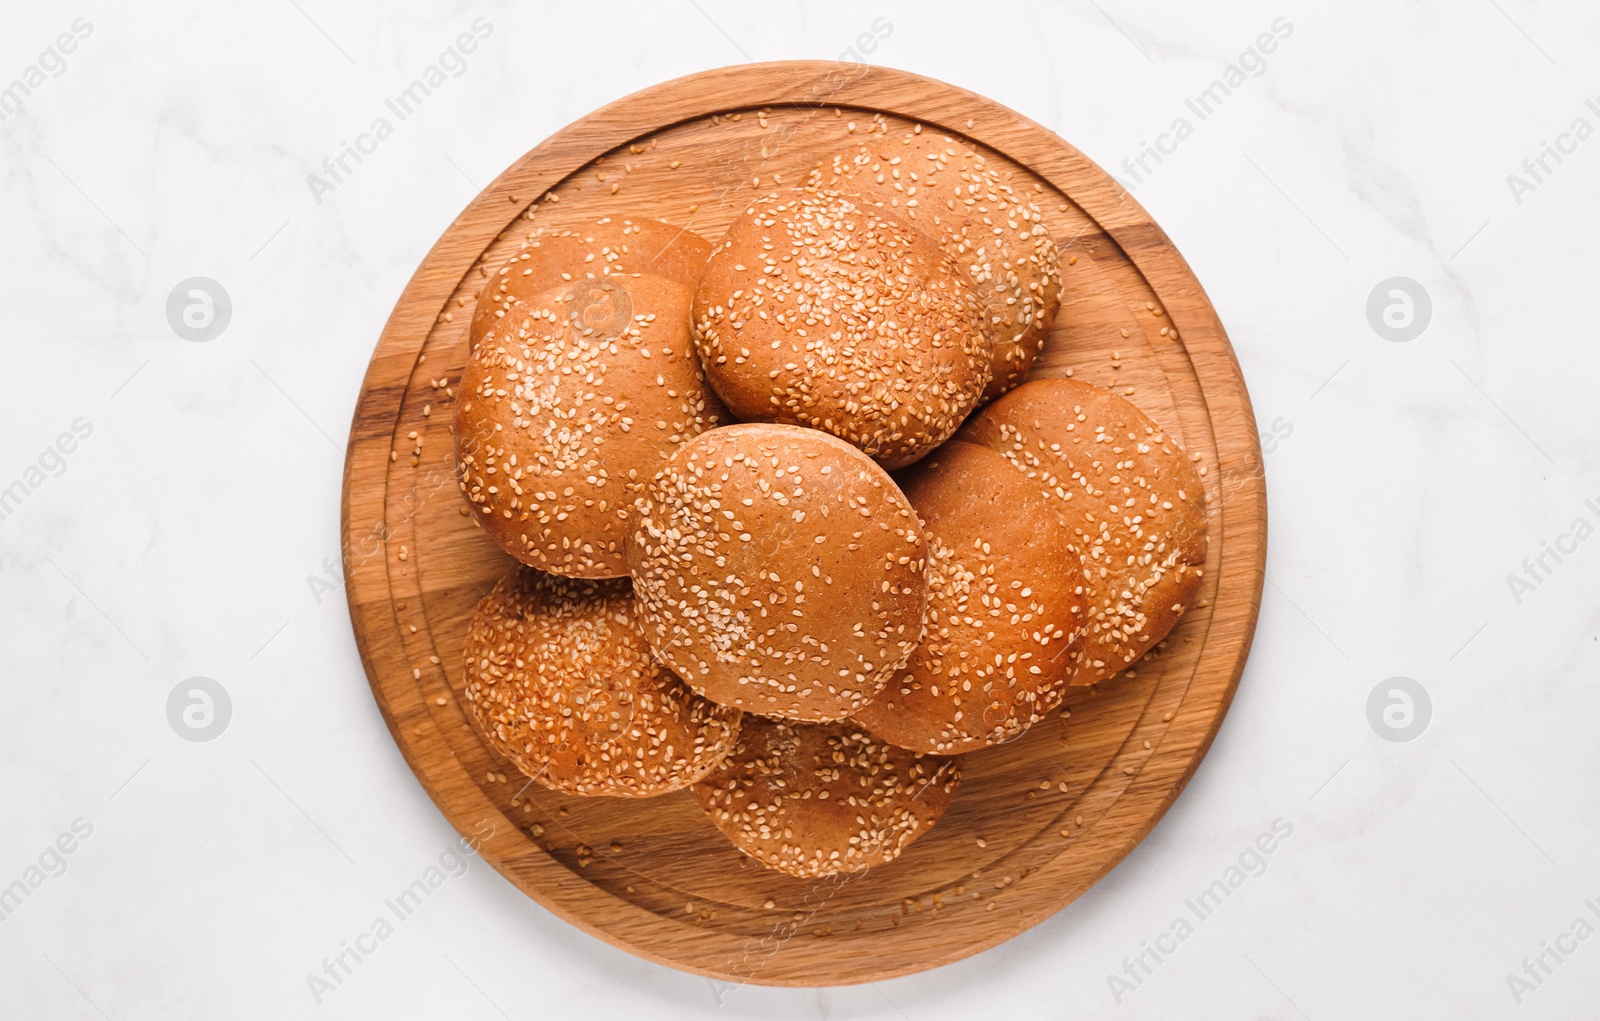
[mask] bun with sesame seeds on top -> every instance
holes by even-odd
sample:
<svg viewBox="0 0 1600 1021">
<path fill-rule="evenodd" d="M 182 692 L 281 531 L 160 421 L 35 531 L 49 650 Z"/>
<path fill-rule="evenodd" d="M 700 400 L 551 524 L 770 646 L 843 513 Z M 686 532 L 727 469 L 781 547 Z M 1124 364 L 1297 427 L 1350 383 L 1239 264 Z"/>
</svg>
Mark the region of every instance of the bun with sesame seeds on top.
<svg viewBox="0 0 1600 1021">
<path fill-rule="evenodd" d="M 1083 556 L 1088 592 L 1088 628 L 1072 684 L 1091 684 L 1117 674 L 1164 638 L 1198 594 L 1207 553 L 1205 498 L 1201 480 L 1178 443 L 1131 402 L 1107 390 L 1068 378 L 1030 381 L 990 405 L 966 423 L 957 438 L 994 449 L 1044 491 L 1073 532 Z"/>
<path fill-rule="evenodd" d="M 959 759 L 919 754 L 888 744 L 852 723 L 811 724 L 746 717 L 737 746 L 722 767 L 692 788 L 692 793 L 714 823 L 740 850 L 767 867 L 804 878 L 859 872 L 892 861 L 935 823 L 949 804 L 960 777 Z"/>
<path fill-rule="evenodd" d="M 736 742 L 741 713 L 706 702 L 655 660 L 637 627 L 633 597 L 627 580 L 592 581 L 563 579 L 520 566 L 504 577 L 480 603 L 470 623 L 465 649 L 465 690 L 468 709 L 496 748 L 532 779 L 555 791 L 586 796 L 647 797 L 687 787 L 721 764 Z"/>
<path fill-rule="evenodd" d="M 750 422 L 707 431 L 677 449 L 637 503 L 637 527 L 626 549 L 646 637 L 658 656 L 698 692 L 718 703 L 755 713 L 811 721 L 839 720 L 860 708 L 908 658 L 921 638 L 925 597 L 924 546 L 917 516 L 890 476 L 862 452 L 827 433 L 794 426 Z"/>
<path fill-rule="evenodd" d="M 981 328 L 981 311 L 971 279 L 933 240 L 888 210 L 831 192 L 796 189 L 759 198 L 734 222 L 707 262 L 693 305 L 694 338 L 712 385 L 737 419 L 811 426 L 840 437 L 892 469 L 912 463 L 950 436 L 977 402 L 990 378 L 990 343 Z"/>
<path fill-rule="evenodd" d="M 817 167 L 809 177 L 809 186 L 842 191 L 887 208 L 936 240 L 969 275 L 983 305 L 983 328 L 991 341 L 992 377 L 981 399 L 992 400 L 1020 383 L 1039 353 L 1060 305 L 1062 277 L 1057 245 L 1044 226 L 1039 208 L 1023 193 L 1016 192 L 1009 174 L 966 144 L 937 130 L 918 127 L 896 134 L 872 135 Z"/>
<path fill-rule="evenodd" d="M 885 740 L 915 751 L 948 755 L 964 753 L 1014 738 L 1062 702 L 1086 627 L 1085 575 L 1076 539 L 1037 486 L 992 449 L 951 440 L 897 479 L 923 522 L 928 544 L 928 597 L 924 639 L 907 664 L 852 718 Z"/>
<path fill-rule="evenodd" d="M 622 547 L 631 531 L 634 500 L 677 445 L 726 419 L 726 413 L 707 384 L 688 337 L 689 290 L 663 276 L 614 274 L 606 277 L 585 276 L 518 305 L 473 347 L 462 379 L 454 419 L 455 453 L 463 491 L 481 526 L 505 549 L 524 563 L 559 575 L 592 578 L 619 577 L 628 573 Z"/>
<path fill-rule="evenodd" d="M 546 224 L 553 214 L 545 212 L 525 237 L 518 252 L 491 276 L 478 295 L 469 333 L 474 346 L 499 322 L 549 291 L 588 276 L 647 275 L 666 277 L 693 293 L 712 248 L 709 242 L 684 228 L 645 217 L 603 217 Z"/>
</svg>

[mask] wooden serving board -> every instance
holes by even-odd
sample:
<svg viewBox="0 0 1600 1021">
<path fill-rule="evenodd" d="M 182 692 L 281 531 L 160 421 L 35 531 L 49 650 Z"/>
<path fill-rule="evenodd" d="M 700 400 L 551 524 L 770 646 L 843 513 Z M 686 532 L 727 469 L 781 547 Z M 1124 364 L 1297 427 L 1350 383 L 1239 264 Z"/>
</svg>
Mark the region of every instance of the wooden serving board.
<svg viewBox="0 0 1600 1021">
<path fill-rule="evenodd" d="M 375 697 L 401 750 L 437 806 L 506 878 L 565 920 L 636 955 L 728 982 L 802 986 L 850 984 L 920 971 L 974 954 L 1018 934 L 1071 902 L 1133 849 L 1176 797 L 1208 748 L 1234 692 L 1254 630 L 1263 576 L 1266 520 L 1261 456 L 1251 406 L 1230 344 L 1201 287 L 1164 233 L 1114 180 L 1050 131 L 980 96 L 901 71 L 830 62 L 786 62 L 709 71 L 648 89 L 596 111 L 538 145 L 474 199 L 423 260 L 378 341 L 354 419 L 347 457 L 342 526 L 347 589 L 355 633 Z M 1117 388 L 1200 455 L 1211 523 L 1203 596 L 1164 645 L 1116 680 L 1072 693 L 1064 708 L 1013 742 L 966 757 L 965 778 L 944 818 L 897 861 L 862 874 L 808 882 L 767 870 L 738 854 L 683 792 L 648 800 L 566 798 L 529 783 L 484 742 L 464 710 L 462 647 L 473 606 L 513 563 L 467 517 L 453 474 L 450 422 L 477 291 L 533 224 L 552 215 L 644 215 L 687 227 L 714 241 L 759 191 L 801 182 L 814 162 L 862 132 L 908 128 L 915 121 L 960 136 L 1006 166 L 1040 206 L 1063 254 L 1065 301 L 1034 375 L 1066 375 Z"/>
</svg>

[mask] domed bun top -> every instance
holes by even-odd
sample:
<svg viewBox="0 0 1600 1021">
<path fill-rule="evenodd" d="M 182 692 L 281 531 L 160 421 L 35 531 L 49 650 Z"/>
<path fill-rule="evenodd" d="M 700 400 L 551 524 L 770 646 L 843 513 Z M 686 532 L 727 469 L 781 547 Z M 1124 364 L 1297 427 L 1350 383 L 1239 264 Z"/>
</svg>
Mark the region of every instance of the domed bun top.
<svg viewBox="0 0 1600 1021">
<path fill-rule="evenodd" d="M 480 524 L 514 557 L 543 570 L 574 577 L 615 577 L 627 574 L 622 545 L 631 531 L 634 500 L 679 444 L 724 420 L 726 413 L 706 383 L 687 335 L 688 290 L 664 277 L 616 275 L 578 278 L 520 305 L 472 351 L 460 388 L 454 423 L 455 448 L 464 492 Z"/>
<path fill-rule="evenodd" d="M 697 287 L 712 245 L 687 229 L 645 217 L 605 217 L 548 222 L 552 214 L 545 210 L 522 244 L 520 250 L 491 276 L 479 294 L 470 330 L 474 346 L 517 308 L 551 290 L 589 276 L 600 277 L 643 274 L 668 278 L 692 293 Z M 515 329 L 515 320 L 505 326 Z"/>
<path fill-rule="evenodd" d="M 549 788 L 569 794 L 643 798 L 688 786 L 721 763 L 737 738 L 740 714 L 702 699 L 655 661 L 637 628 L 630 585 L 624 580 L 594 582 L 559 578 L 520 567 L 504 577 L 480 603 L 469 626 L 465 652 L 465 689 L 469 708 L 494 745 L 524 773 Z"/>
<path fill-rule="evenodd" d="M 1025 193 L 1017 192 L 1008 173 L 963 142 L 920 124 L 917 128 L 895 134 L 871 135 L 825 162 L 810 175 L 810 186 L 845 192 L 883 206 L 935 239 L 969 275 L 983 305 L 983 327 L 992 344 L 992 377 L 982 399 L 991 400 L 1020 383 L 1037 356 L 1061 303 L 1061 270 L 1057 244 L 1043 225 L 1040 209 Z"/>
<path fill-rule="evenodd" d="M 848 441 L 890 468 L 914 462 L 953 433 L 989 382 L 989 347 L 972 281 L 933 240 L 887 210 L 830 192 L 792 191 L 761 197 L 732 225 L 709 259 L 693 304 L 694 336 L 711 383 L 737 419 L 813 426 Z"/>
<path fill-rule="evenodd" d="M 924 602 L 924 550 L 918 518 L 889 475 L 858 450 L 818 430 L 771 424 L 740 424 L 704 432 L 675 452 L 638 504 L 638 526 L 627 552 L 645 634 L 659 657 L 708 699 L 752 712 L 815 721 L 839 719 L 859 708 L 909 656 L 921 637 Z"/>
<path fill-rule="evenodd" d="M 1073 683 L 1090 684 L 1118 673 L 1166 636 L 1198 594 L 1207 552 L 1205 497 L 1201 480 L 1179 444 L 1131 402 L 1107 390 L 1069 379 L 1032 380 L 988 406 L 965 425 L 959 438 L 995 449 L 1050 496 L 1076 538 L 1084 559 L 1089 597 L 1089 628 Z"/>
<path fill-rule="evenodd" d="M 899 481 L 925 525 L 929 543 L 928 596 L 924 640 L 907 664 L 852 718 L 890 742 L 918 751 L 957 755 L 1011 739 L 1062 702 L 1086 627 L 1086 583 L 1077 541 L 1040 488 L 991 449 L 953 440 L 900 474 Z"/>
<path fill-rule="evenodd" d="M 691 790 L 714 824 L 741 850 L 768 867 L 802 878 L 856 872 L 892 861 L 934 824 L 949 804 L 961 776 L 959 760 L 918 754 L 887 744 L 853 723 L 807 724 L 747 717 L 737 747 L 722 767 Z"/>
</svg>

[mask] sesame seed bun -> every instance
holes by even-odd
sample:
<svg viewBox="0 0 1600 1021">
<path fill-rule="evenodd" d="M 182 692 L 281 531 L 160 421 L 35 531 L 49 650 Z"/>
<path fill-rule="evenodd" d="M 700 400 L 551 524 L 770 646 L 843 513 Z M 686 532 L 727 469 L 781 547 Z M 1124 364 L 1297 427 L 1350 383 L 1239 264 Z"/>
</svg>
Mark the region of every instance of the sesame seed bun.
<svg viewBox="0 0 1600 1021">
<path fill-rule="evenodd" d="M 928 544 L 928 600 L 923 641 L 907 664 L 853 719 L 887 741 L 912 750 L 950 755 L 966 752 L 1012 739 L 1060 704 L 1073 671 L 1086 622 L 1085 577 L 1076 539 L 1039 488 L 992 449 L 953 440 L 899 476 L 898 481 L 925 525 Z"/>
<path fill-rule="evenodd" d="M 688 337 L 689 290 L 665 277 L 614 274 L 607 277 L 581 277 L 519 306 L 472 350 L 461 384 L 454 419 L 455 450 L 463 490 L 480 524 L 501 546 L 524 563 L 558 574 L 591 579 L 626 575 L 623 546 L 632 528 L 633 501 L 679 443 L 725 420 L 726 413 L 706 383 Z"/>
<path fill-rule="evenodd" d="M 827 434 L 799 427 L 759 423 L 734 425 L 705 432 L 678 448 L 637 504 L 637 528 L 627 550 L 645 635 L 659 657 L 705 697 L 746 711 L 810 721 L 837 720 L 855 711 L 906 661 L 921 638 L 925 595 L 924 547 L 916 514 L 887 473 L 857 449 Z"/>
<path fill-rule="evenodd" d="M 957 759 L 921 755 L 893 746 L 851 723 L 809 724 L 746 717 L 737 747 L 722 767 L 691 790 L 714 824 L 742 851 L 766 866 L 801 878 L 856 872 L 891 861 L 934 824 L 948 805 L 961 775 Z"/>
<path fill-rule="evenodd" d="M 506 575 L 480 603 L 470 623 L 465 648 L 465 687 L 469 710 L 495 747 L 527 775 L 550 789 L 585 796 L 648 797 L 689 786 L 719 765 L 735 745 L 741 713 L 703 700 L 655 660 L 638 629 L 629 582 L 564 579 L 519 567 Z"/>
<path fill-rule="evenodd" d="M 995 449 L 1050 496 L 1078 540 L 1086 568 L 1089 602 L 1088 633 L 1072 684 L 1092 684 L 1127 667 L 1167 635 L 1199 591 L 1207 547 L 1205 501 L 1201 481 L 1179 444 L 1129 401 L 1105 389 L 1068 379 L 1032 380 L 988 406 L 965 425 L 958 438 Z"/>
<path fill-rule="evenodd" d="M 475 345 L 519 305 L 530 303 L 548 291 L 586 276 L 646 274 L 668 278 L 693 293 L 712 247 L 708 241 L 680 227 L 644 217 L 603 217 L 563 224 L 542 222 L 527 234 L 519 250 L 485 284 L 478 297 L 471 326 L 471 341 Z"/>
<path fill-rule="evenodd" d="M 1019 384 L 1040 351 L 1060 305 L 1061 271 L 1057 246 L 1045 228 L 1037 205 L 1015 190 L 1009 175 L 966 144 L 930 128 L 890 135 L 874 135 L 826 161 L 811 174 L 810 185 L 842 191 L 886 207 L 936 240 L 970 276 L 983 305 L 984 328 L 991 341 L 992 375 L 982 399 L 991 400 Z"/>
<path fill-rule="evenodd" d="M 990 377 L 989 342 L 982 331 L 978 298 L 967 275 L 931 239 L 888 211 L 831 193 L 794 190 L 759 198 L 730 228 L 709 259 L 692 307 L 695 339 L 712 385 L 737 419 L 807 425 L 841 437 L 891 469 L 911 463 L 949 437 L 976 403 Z"/>
</svg>

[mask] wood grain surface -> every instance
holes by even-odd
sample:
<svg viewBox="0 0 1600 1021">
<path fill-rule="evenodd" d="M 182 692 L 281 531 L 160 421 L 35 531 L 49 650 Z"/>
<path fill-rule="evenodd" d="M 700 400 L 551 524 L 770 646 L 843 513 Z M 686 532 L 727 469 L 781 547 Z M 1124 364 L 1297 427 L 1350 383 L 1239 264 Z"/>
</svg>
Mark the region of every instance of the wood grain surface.
<svg viewBox="0 0 1600 1021">
<path fill-rule="evenodd" d="M 1165 234 L 1114 180 L 1050 131 L 988 100 L 943 83 L 888 69 L 826 62 L 783 62 L 710 71 L 648 89 L 598 110 L 539 144 L 475 198 L 423 260 L 383 331 L 364 381 L 347 451 L 342 528 L 347 591 L 354 629 L 372 689 L 393 735 L 421 783 L 452 824 L 510 881 L 564 920 L 637 955 L 727 982 L 804 986 L 845 985 L 916 972 L 972 955 L 1026 930 L 1073 901 L 1134 848 L 1177 796 L 1214 738 L 1241 673 L 1256 621 L 1264 569 L 1266 517 L 1261 455 L 1251 406 L 1230 343 L 1201 287 Z M 1007 167 L 1038 204 L 1062 250 L 1065 302 L 1034 375 L 1066 375 L 1117 388 L 1202 456 L 1211 541 L 1202 597 L 1161 647 L 1115 680 L 1070 694 L 1065 708 L 1011 743 L 967 756 L 964 781 L 944 819 L 895 862 L 862 874 L 809 882 L 766 870 L 737 853 L 683 792 L 648 800 L 566 798 L 529 783 L 487 745 L 463 709 L 462 645 L 475 603 L 512 563 L 469 519 L 452 470 L 450 419 L 477 291 L 535 223 L 565 215 L 640 214 L 687 227 L 714 241 L 758 191 L 800 182 L 814 162 L 865 131 L 907 129 L 914 121 L 958 135 Z"/>
</svg>

